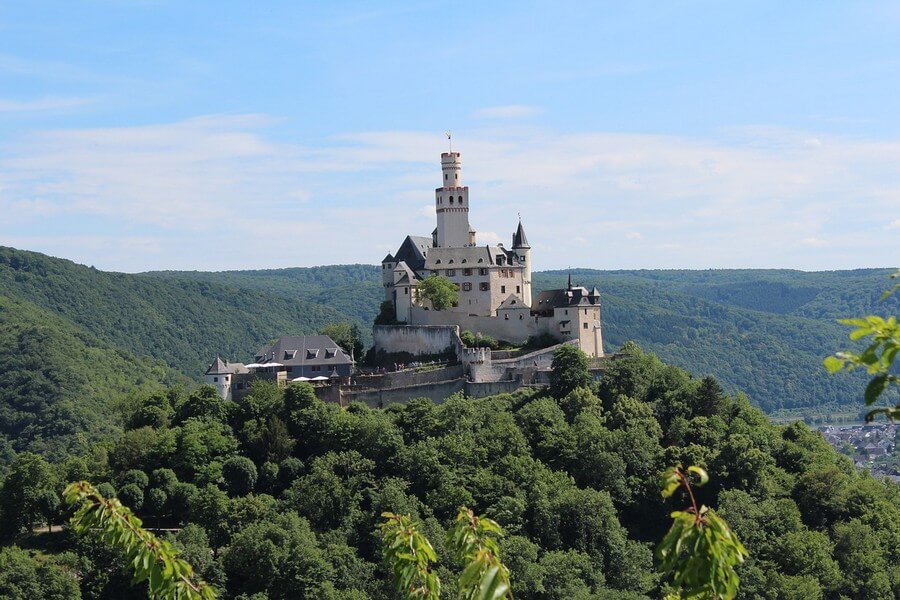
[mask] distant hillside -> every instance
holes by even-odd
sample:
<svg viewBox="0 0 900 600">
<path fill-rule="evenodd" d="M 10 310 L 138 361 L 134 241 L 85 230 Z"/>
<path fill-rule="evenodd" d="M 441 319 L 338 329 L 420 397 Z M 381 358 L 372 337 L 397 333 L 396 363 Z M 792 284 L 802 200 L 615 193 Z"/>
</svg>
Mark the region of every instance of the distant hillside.
<svg viewBox="0 0 900 600">
<path fill-rule="evenodd" d="M 214 283 L 104 272 L 40 254 L 0 247 L 0 461 L 12 443 L 16 450 L 29 449 L 59 455 L 85 442 L 87 436 L 118 426 L 116 405 L 131 392 L 148 393 L 161 388 L 160 382 L 194 384 L 217 352 L 228 358 L 245 359 L 271 339 L 287 333 L 313 333 L 326 323 L 353 318 L 332 308 L 310 301 Z"/>
<path fill-rule="evenodd" d="M 0 294 L 0 463 L 11 449 L 36 451 L 59 458 L 71 451 L 86 451 L 90 438 L 103 439 L 118 426 L 115 409 L 120 400 L 136 388 L 148 393 L 163 389 L 162 383 L 178 383 L 186 380 L 175 374 L 160 362 L 138 357 L 112 345 L 66 319 L 25 301 Z"/>
<path fill-rule="evenodd" d="M 228 272 L 162 272 L 133 275 L 104 272 L 40 254 L 0 247 L 0 457 L 4 439 L 16 439 L 17 448 L 79 444 L 77 432 L 110 426 L 109 412 L 130 389 L 151 390 L 156 382 L 196 382 L 216 352 L 230 359 L 245 359 L 271 339 L 281 335 L 311 333 L 330 322 L 350 319 L 368 333 L 382 297 L 379 267 L 362 265 Z M 888 285 L 887 270 L 808 273 L 789 271 L 611 271 L 575 270 L 572 276 L 578 284 L 599 287 L 603 295 L 603 315 L 607 350 L 614 350 L 629 338 L 668 361 L 700 375 L 713 374 L 732 390 L 742 389 L 764 410 L 803 409 L 809 412 L 838 405 L 858 408 L 861 376 L 828 376 L 821 367 L 821 357 L 847 344 L 846 329 L 834 322 L 837 317 L 898 311 L 897 297 L 884 304 L 877 299 Z M 565 285 L 566 272 L 536 273 L 536 290 Z"/>
<path fill-rule="evenodd" d="M 805 272 L 786 270 L 667 270 L 603 271 L 579 269 L 572 272 L 576 284 L 599 287 L 603 295 L 603 317 L 607 350 L 613 350 L 630 338 L 662 358 L 697 374 L 713 374 L 734 390 L 745 390 L 753 401 L 768 411 L 834 405 L 851 405 L 860 401 L 860 377 L 829 377 L 820 366 L 823 356 L 847 345 L 847 329 L 835 322 L 837 318 L 873 313 L 897 312 L 898 298 L 881 303 L 880 295 L 889 285 L 889 269 L 823 272 Z M 383 296 L 378 266 L 352 265 L 289 269 L 221 272 L 166 272 L 146 274 L 155 277 L 226 285 L 329 304 L 365 324 L 372 322 Z M 536 291 L 565 285 L 568 272 L 537 272 L 534 277 Z"/>
</svg>

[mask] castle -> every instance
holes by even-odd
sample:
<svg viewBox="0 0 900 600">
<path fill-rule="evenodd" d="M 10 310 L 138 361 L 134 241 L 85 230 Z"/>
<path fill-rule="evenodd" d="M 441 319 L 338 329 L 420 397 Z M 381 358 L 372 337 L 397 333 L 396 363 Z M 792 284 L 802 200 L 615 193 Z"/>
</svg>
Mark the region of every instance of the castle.
<svg viewBox="0 0 900 600">
<path fill-rule="evenodd" d="M 532 298 L 532 263 L 531 250 L 520 218 L 509 249 L 500 244 L 478 246 L 476 230 L 469 223 L 469 188 L 463 184 L 460 153 L 450 151 L 441 154 L 442 186 L 435 189 L 435 206 L 437 226 L 429 237 L 407 235 L 395 254 L 389 254 L 382 260 L 382 277 L 386 300 L 392 303 L 396 321 L 411 326 L 454 326 L 516 344 L 546 334 L 561 342 L 575 341 L 588 356 L 598 358 L 604 356 L 600 318 L 600 295 L 598 290 L 571 285 L 571 276 L 567 289 L 547 290 Z M 457 285 L 459 294 L 457 303 L 447 310 L 435 310 L 430 301 L 417 294 L 417 284 L 432 275 L 444 276 Z M 399 350 L 383 340 L 380 348 L 389 352 Z"/>
</svg>

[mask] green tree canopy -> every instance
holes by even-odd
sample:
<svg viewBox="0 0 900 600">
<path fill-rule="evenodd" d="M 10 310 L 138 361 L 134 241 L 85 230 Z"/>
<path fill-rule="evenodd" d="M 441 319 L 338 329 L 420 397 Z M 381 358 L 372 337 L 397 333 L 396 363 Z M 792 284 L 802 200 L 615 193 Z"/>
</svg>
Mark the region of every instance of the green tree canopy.
<svg viewBox="0 0 900 600">
<path fill-rule="evenodd" d="M 435 310 L 447 310 L 458 302 L 459 292 L 457 285 L 444 276 L 432 275 L 427 278 L 419 282 L 416 287 L 419 298 L 429 300 Z"/>
</svg>

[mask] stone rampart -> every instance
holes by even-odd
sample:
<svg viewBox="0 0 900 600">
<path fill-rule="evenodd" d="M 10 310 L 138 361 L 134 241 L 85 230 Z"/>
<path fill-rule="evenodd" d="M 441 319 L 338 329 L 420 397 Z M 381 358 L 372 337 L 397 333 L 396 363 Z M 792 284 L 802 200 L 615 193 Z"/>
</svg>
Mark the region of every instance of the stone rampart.
<svg viewBox="0 0 900 600">
<path fill-rule="evenodd" d="M 453 348 L 458 355 L 460 346 L 458 327 L 445 325 L 374 325 L 373 330 L 373 337 L 375 348 L 390 353 L 406 352 L 416 356 L 441 354 L 449 348 Z"/>
<path fill-rule="evenodd" d="M 462 378 L 464 374 L 463 365 L 454 365 L 427 371 L 402 371 L 368 375 L 357 375 L 352 378 L 353 384 L 362 388 L 381 389 L 439 382 Z"/>
<path fill-rule="evenodd" d="M 466 330 L 490 336 L 498 340 L 502 340 L 514 343 L 525 343 L 529 337 L 546 332 L 542 325 L 535 317 L 525 316 L 522 320 L 512 317 L 508 320 L 495 316 L 475 316 L 460 312 L 426 310 L 418 305 L 410 308 L 410 322 L 427 326 L 457 326 L 462 330 Z"/>
</svg>

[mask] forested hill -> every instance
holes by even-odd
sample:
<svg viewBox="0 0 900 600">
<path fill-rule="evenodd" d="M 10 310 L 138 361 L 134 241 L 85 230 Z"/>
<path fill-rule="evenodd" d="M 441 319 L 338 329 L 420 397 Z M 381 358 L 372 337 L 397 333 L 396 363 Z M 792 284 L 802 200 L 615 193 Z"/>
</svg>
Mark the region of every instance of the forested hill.
<svg viewBox="0 0 900 600">
<path fill-rule="evenodd" d="M 629 339 L 659 355 L 663 359 L 698 374 L 717 376 L 730 390 L 745 390 L 754 402 L 768 411 L 838 405 L 852 406 L 859 402 L 861 377 L 828 377 L 820 365 L 823 356 L 846 345 L 847 330 L 835 319 L 872 313 L 897 313 L 898 298 L 880 301 L 881 294 L 890 284 L 888 269 L 818 272 L 779 270 L 671 270 L 605 271 L 579 269 L 571 271 L 576 284 L 598 287 L 603 294 L 603 320 L 607 350 L 613 350 Z M 147 275 L 160 278 L 220 284 L 328 304 L 366 325 L 373 321 L 383 294 L 378 266 L 348 265 L 289 269 L 221 272 L 156 272 Z M 567 272 L 537 272 L 534 277 L 536 290 L 565 286 Z"/>
<path fill-rule="evenodd" d="M 0 246 L 0 459 L 10 451 L 28 449 L 59 456 L 83 445 L 90 434 L 117 427 L 116 408 L 134 389 L 149 394 L 163 383 L 194 384 L 217 353 L 227 358 L 244 360 L 271 339 L 286 334 L 315 333 L 322 325 L 352 318 L 328 306 L 282 295 L 237 288 L 222 284 L 103 272 L 68 261 Z"/>
<path fill-rule="evenodd" d="M 83 442 L 78 434 L 115 426 L 116 405 L 134 388 L 149 391 L 158 382 L 192 384 L 215 355 L 246 361 L 261 345 L 280 335 L 311 333 L 330 322 L 350 320 L 367 333 L 383 296 L 378 266 L 350 265 L 259 271 L 150 273 L 137 275 L 109 273 L 40 254 L 0 247 L 0 453 L 15 440 L 15 448 L 59 452 Z M 783 408 L 816 411 L 839 404 L 857 411 L 862 378 L 827 375 L 821 367 L 821 357 L 846 345 L 846 329 L 834 321 L 841 316 L 897 311 L 897 299 L 879 303 L 880 292 L 888 286 L 887 270 L 817 273 L 783 271 L 599 271 L 573 270 L 575 282 L 601 288 L 606 345 L 612 351 L 629 339 L 699 376 L 714 375 L 730 390 L 745 390 L 753 402 L 769 411 Z M 566 272 L 536 273 L 537 289 L 565 285 Z"/>
</svg>

